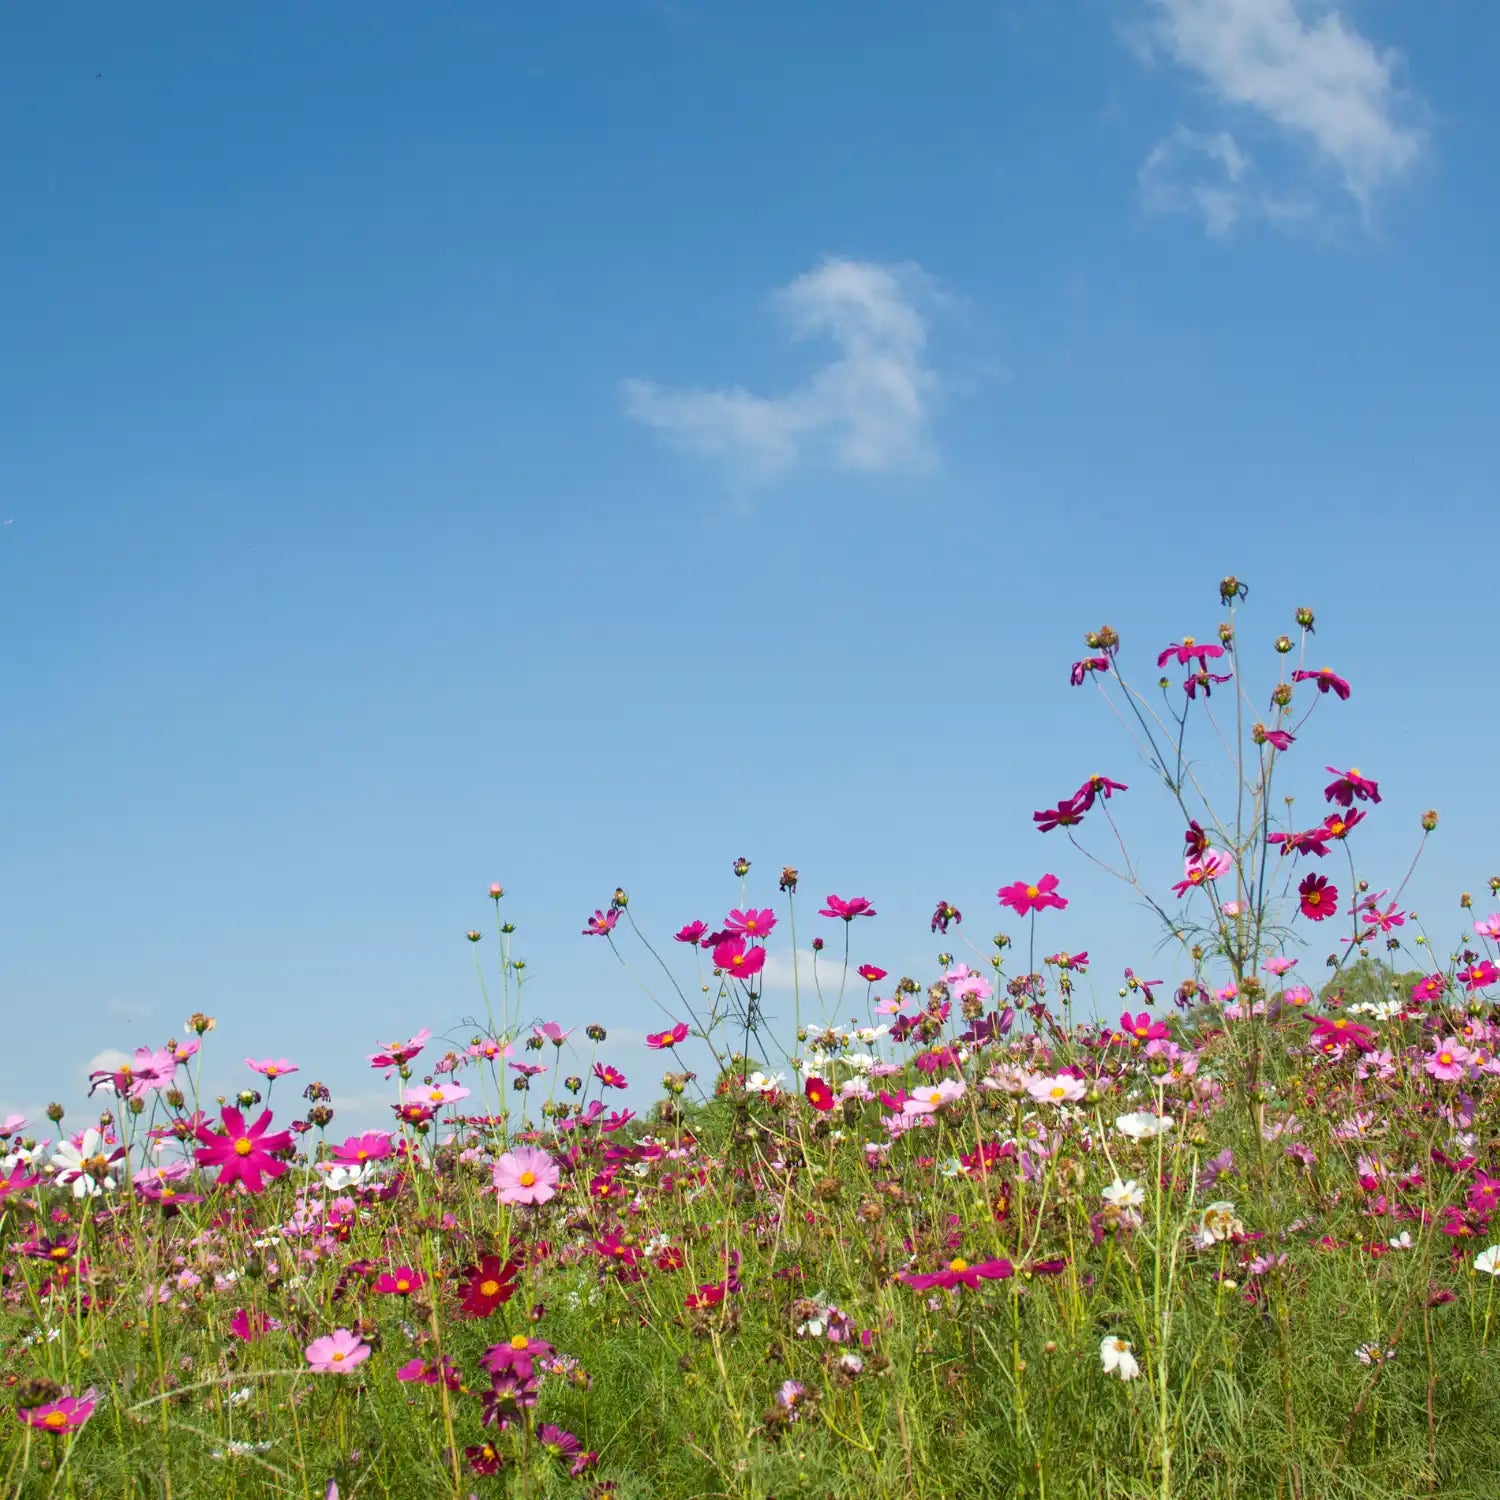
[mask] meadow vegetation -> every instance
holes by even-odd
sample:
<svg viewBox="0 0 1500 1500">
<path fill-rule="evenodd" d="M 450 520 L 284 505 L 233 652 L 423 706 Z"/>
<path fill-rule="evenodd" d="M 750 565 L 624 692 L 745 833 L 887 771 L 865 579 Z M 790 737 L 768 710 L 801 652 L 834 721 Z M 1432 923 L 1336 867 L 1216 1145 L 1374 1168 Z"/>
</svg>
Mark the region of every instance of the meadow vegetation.
<svg viewBox="0 0 1500 1500">
<path fill-rule="evenodd" d="M 1376 779 L 1315 754 L 1317 723 L 1353 691 L 1344 676 L 1311 663 L 1311 610 L 1241 673 L 1242 583 L 1224 579 L 1218 628 L 1150 652 L 1138 682 L 1112 628 L 1091 631 L 1071 684 L 1097 693 L 1124 736 L 1119 780 L 1097 774 L 1032 818 L 1041 836 L 983 913 L 936 902 L 930 971 L 906 978 L 872 965 L 879 895 L 807 899 L 796 871 L 734 862 L 730 897 L 674 933 L 648 931 L 620 889 L 585 925 L 661 1008 L 659 1100 L 623 1108 L 624 1073 L 594 1053 L 604 1028 L 537 1018 L 502 888 L 491 887 L 493 926 L 472 932 L 485 1024 L 445 1040 L 420 1030 L 369 1055 L 392 1092 L 385 1129 L 347 1132 L 305 1059 L 249 1058 L 242 1092 L 217 1100 L 199 1092 L 215 1022 L 193 1015 L 178 1038 L 99 1076 L 87 1119 L 0 1120 L 1 1493 L 29 1497 L 776 1497 L 1288 1497 L 1493 1497 L 1500 1472 L 1500 1185 L 1498 916 L 1462 895 L 1456 923 L 1430 937 L 1407 898 L 1419 861 L 1383 885 L 1359 868 L 1364 819 L 1408 818 L 1418 856 L 1437 814 L 1387 809 Z M 1091 966 L 1068 900 L 1068 868 L 1101 863 L 1143 911 L 1140 951 L 1108 1016 L 1074 1014 L 1079 979 Z M 1114 820 L 1119 798 L 1159 798 L 1161 842 L 1184 866 L 1176 885 L 1153 886 Z M 768 1023 L 760 990 L 767 954 L 782 948 L 795 975 L 792 1026 Z"/>
</svg>

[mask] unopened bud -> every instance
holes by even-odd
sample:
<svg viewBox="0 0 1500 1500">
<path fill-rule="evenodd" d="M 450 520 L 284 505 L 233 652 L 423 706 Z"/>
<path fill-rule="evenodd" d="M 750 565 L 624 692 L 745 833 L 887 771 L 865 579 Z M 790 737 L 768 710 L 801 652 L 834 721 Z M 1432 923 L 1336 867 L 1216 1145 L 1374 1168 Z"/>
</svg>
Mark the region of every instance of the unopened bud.
<svg viewBox="0 0 1500 1500">
<path fill-rule="evenodd" d="M 785 893 L 795 893 L 799 877 L 798 869 L 789 865 L 783 867 L 779 882 L 779 889 Z"/>
<path fill-rule="evenodd" d="M 1314 613 L 1312 609 L 1305 607 L 1297 607 L 1295 614 L 1295 619 L 1300 628 L 1310 633 L 1314 633 Z"/>
<path fill-rule="evenodd" d="M 1277 653 L 1285 655 L 1289 653 L 1293 648 L 1293 643 L 1290 637 L 1283 634 L 1275 640 L 1274 647 Z"/>
<path fill-rule="evenodd" d="M 61 1104 L 54 1102 L 48 1104 L 45 1111 L 46 1116 L 51 1122 L 55 1124 L 60 1122 L 64 1116 L 65 1112 L 64 1108 Z"/>
<path fill-rule="evenodd" d="M 467 939 L 472 943 L 478 943 L 481 939 L 481 933 L 477 930 L 470 929 L 466 934 Z"/>
<path fill-rule="evenodd" d="M 1232 644 L 1234 637 L 1233 627 L 1227 623 L 1221 623 L 1218 628 L 1218 639 L 1223 646 L 1228 647 Z"/>
<path fill-rule="evenodd" d="M 504 889 L 499 883 L 492 883 L 489 888 L 489 894 L 492 899 L 498 902 L 504 895 Z"/>
<path fill-rule="evenodd" d="M 616 887 L 611 898 L 611 905 L 613 909 L 622 910 L 628 906 L 629 895 L 622 887 Z"/>
<path fill-rule="evenodd" d="M 1430 809 L 1423 813 L 1421 820 L 1421 827 L 1426 832 L 1434 831 L 1438 825 L 1438 812 Z"/>
<path fill-rule="evenodd" d="M 736 876 L 742 878 L 747 875 L 751 867 L 751 862 L 746 858 L 742 856 L 735 859 L 732 866 L 733 872 Z"/>
<path fill-rule="evenodd" d="M 1287 707 L 1291 703 L 1293 694 L 1292 686 L 1288 683 L 1279 683 L 1273 690 L 1271 701 L 1274 706 L 1281 708 Z"/>
</svg>

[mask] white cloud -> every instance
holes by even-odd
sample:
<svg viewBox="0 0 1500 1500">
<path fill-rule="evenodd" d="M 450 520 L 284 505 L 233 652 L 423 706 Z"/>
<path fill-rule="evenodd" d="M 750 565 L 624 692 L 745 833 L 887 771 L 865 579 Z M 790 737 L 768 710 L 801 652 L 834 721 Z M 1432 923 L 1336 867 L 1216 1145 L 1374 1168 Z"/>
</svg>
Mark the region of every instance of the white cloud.
<svg viewBox="0 0 1500 1500">
<path fill-rule="evenodd" d="M 1242 219 L 1257 215 L 1287 224 L 1306 222 L 1318 212 L 1318 188 L 1329 184 L 1367 220 L 1375 196 L 1408 174 L 1422 151 L 1424 138 L 1397 83 L 1399 53 L 1381 49 L 1352 26 L 1330 0 L 1147 0 L 1149 19 L 1145 34 L 1148 50 L 1197 74 L 1220 111 L 1302 151 L 1306 181 L 1295 194 L 1267 188 L 1249 154 L 1224 129 L 1206 133 L 1180 130 L 1155 148 L 1140 172 L 1143 200 L 1149 209 L 1200 213 L 1210 234 L 1226 234 Z"/>
<path fill-rule="evenodd" d="M 773 478 L 807 461 L 823 459 L 843 469 L 871 473 L 927 466 L 932 460 L 927 427 L 941 382 L 926 360 L 928 324 L 924 309 L 940 300 L 930 280 L 918 267 L 829 259 L 774 294 L 774 305 L 795 339 L 827 338 L 835 345 L 837 355 L 799 386 L 781 395 L 762 396 L 742 389 L 670 389 L 647 379 L 627 379 L 621 387 L 627 413 L 688 449 L 722 460 L 737 477 L 757 482 Z"/>
</svg>

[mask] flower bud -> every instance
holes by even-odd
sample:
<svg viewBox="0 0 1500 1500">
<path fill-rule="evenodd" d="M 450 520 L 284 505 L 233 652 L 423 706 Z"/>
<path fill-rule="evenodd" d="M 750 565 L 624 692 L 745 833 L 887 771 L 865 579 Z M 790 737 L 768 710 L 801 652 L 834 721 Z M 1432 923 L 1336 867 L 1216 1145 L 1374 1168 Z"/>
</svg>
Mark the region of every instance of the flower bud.
<svg viewBox="0 0 1500 1500">
<path fill-rule="evenodd" d="M 1277 653 L 1285 655 L 1289 653 L 1293 647 L 1293 643 L 1290 637 L 1283 634 L 1277 638 L 1273 645 Z"/>
<path fill-rule="evenodd" d="M 779 882 L 779 889 L 784 893 L 795 893 L 799 876 L 798 870 L 794 867 L 788 865 L 783 867 Z"/>
<path fill-rule="evenodd" d="M 1218 638 L 1221 645 L 1228 647 L 1232 645 L 1234 637 L 1233 627 L 1228 622 L 1219 624 L 1218 631 Z"/>
<path fill-rule="evenodd" d="M 576 1075 L 570 1075 L 564 1079 L 564 1086 L 570 1094 L 577 1094 L 583 1086 L 583 1082 L 582 1078 Z"/>
<path fill-rule="evenodd" d="M 1467 910 L 1472 908 L 1472 895 L 1466 892 L 1461 894 L 1459 902 L 1461 909 Z"/>
<path fill-rule="evenodd" d="M 1108 625 L 1103 625 L 1098 632 L 1099 647 L 1106 651 L 1115 651 L 1119 645 L 1119 637 L 1116 631 Z"/>
<path fill-rule="evenodd" d="M 820 937 L 815 937 L 812 941 L 812 948 L 815 953 L 820 952 L 825 948 L 825 941 Z"/>
<path fill-rule="evenodd" d="M 144 1112 L 145 1106 L 145 1101 L 143 1097 L 137 1095 L 130 1098 L 127 1103 L 127 1108 L 133 1116 L 139 1116 Z"/>
<path fill-rule="evenodd" d="M 1222 602 L 1228 604 L 1237 599 L 1244 600 L 1248 594 L 1248 586 L 1239 581 L 1234 575 L 1228 575 L 1219 582 L 1219 595 Z"/>
<path fill-rule="evenodd" d="M 588 1039 L 596 1043 L 603 1043 L 607 1038 L 607 1033 L 605 1028 L 597 1023 L 591 1023 L 585 1027 L 585 1034 Z"/>
<path fill-rule="evenodd" d="M 489 894 L 491 898 L 497 902 L 504 896 L 504 889 L 499 883 L 492 883 L 489 888 Z"/>
<path fill-rule="evenodd" d="M 334 1112 L 327 1104 L 315 1104 L 308 1110 L 307 1119 L 311 1124 L 320 1128 L 326 1127 L 334 1117 Z"/>
<path fill-rule="evenodd" d="M 1092 651 L 1096 651 L 1100 649 L 1102 643 L 1099 633 L 1094 631 L 1088 631 L 1084 637 L 1086 648 Z"/>
<path fill-rule="evenodd" d="M 733 872 L 736 876 L 742 878 L 747 875 L 751 867 L 751 862 L 746 858 L 742 856 L 735 859 L 732 866 Z"/>
<path fill-rule="evenodd" d="M 48 1104 L 45 1111 L 47 1118 L 54 1124 L 60 1123 L 65 1113 L 64 1107 L 59 1103 L 54 1102 Z"/>
<path fill-rule="evenodd" d="M 611 909 L 622 910 L 628 906 L 629 895 L 622 887 L 616 887 L 611 898 Z"/>
<path fill-rule="evenodd" d="M 471 929 L 466 934 L 467 939 L 472 943 L 478 943 L 481 939 L 481 932 Z"/>
<path fill-rule="evenodd" d="M 1425 833 L 1434 831 L 1438 825 L 1438 812 L 1430 809 L 1423 813 L 1421 820 L 1421 826 Z"/>
<path fill-rule="evenodd" d="M 1309 633 L 1314 633 L 1314 613 L 1312 609 L 1305 607 L 1298 607 L 1295 613 L 1295 618 L 1299 627 Z"/>
<path fill-rule="evenodd" d="M 1279 683 L 1273 690 L 1271 701 L 1275 707 L 1284 708 L 1290 705 L 1293 695 L 1292 685 L 1288 683 Z"/>
</svg>

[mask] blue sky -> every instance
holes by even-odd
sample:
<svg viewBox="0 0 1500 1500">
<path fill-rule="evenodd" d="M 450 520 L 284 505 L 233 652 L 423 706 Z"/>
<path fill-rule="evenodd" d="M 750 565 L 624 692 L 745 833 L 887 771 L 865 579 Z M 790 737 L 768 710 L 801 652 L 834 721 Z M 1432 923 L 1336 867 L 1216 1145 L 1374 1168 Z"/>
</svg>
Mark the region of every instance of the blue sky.
<svg viewBox="0 0 1500 1500">
<path fill-rule="evenodd" d="M 752 858 L 751 895 L 770 903 L 781 864 L 800 866 L 805 896 L 868 894 L 881 916 L 857 928 L 856 960 L 930 976 L 932 904 L 954 900 L 977 946 L 1001 926 L 995 887 L 1054 868 L 1074 898 L 1044 941 L 1094 953 L 1093 995 L 1109 1010 L 1121 965 L 1179 978 L 1135 902 L 1029 818 L 1097 770 L 1133 784 L 1121 817 L 1156 881 L 1175 879 L 1179 824 L 1094 696 L 1066 685 L 1083 629 L 1111 620 L 1144 678 L 1166 640 L 1213 631 L 1224 571 L 1250 582 L 1246 637 L 1267 642 L 1311 602 L 1322 656 L 1356 683 L 1350 704 L 1321 705 L 1287 770 L 1309 811 L 1331 760 L 1378 776 L 1387 795 L 1362 849 L 1376 886 L 1400 880 L 1422 807 L 1446 817 L 1412 896 L 1444 937 L 1458 888 L 1483 888 L 1500 830 L 1479 778 L 1497 731 L 1487 683 L 1499 332 L 1493 286 L 1500 149 L 1487 69 L 1500 35 L 1494 7 L 1278 0 L 1018 0 L 1014 3 L 748 5 L 626 0 L 541 7 L 404 3 L 9 7 L 0 19 L 6 306 L 0 396 L 0 623 L 6 643 L 0 970 L 8 1027 L 0 1106 L 78 1105 L 90 1057 L 179 1034 L 187 1011 L 215 1013 L 209 1082 L 238 1087 L 244 1055 L 285 1054 L 336 1086 L 350 1119 L 375 1107 L 363 1053 L 424 1024 L 451 1035 L 478 1004 L 466 927 L 487 925 L 487 883 L 503 880 L 536 1015 L 612 1026 L 621 1067 L 655 1075 L 633 1039 L 661 1020 L 581 923 L 619 882 L 654 935 L 735 904 L 734 855 Z"/>
</svg>

